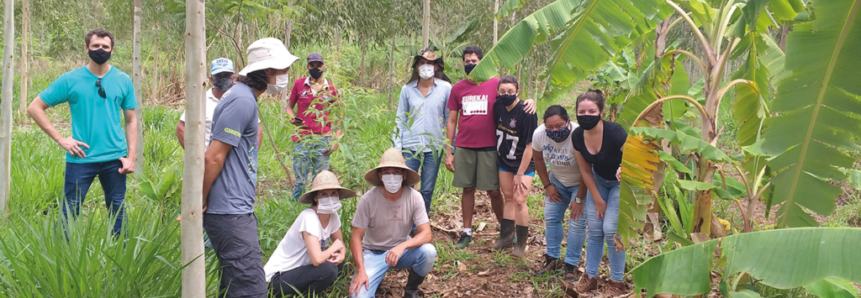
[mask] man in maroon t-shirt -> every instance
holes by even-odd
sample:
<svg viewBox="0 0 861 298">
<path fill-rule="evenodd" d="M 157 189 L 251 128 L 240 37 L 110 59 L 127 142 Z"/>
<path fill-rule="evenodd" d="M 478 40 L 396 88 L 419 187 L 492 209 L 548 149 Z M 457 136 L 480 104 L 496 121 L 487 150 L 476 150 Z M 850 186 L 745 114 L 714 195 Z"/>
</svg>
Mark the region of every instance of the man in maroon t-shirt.
<svg viewBox="0 0 861 298">
<path fill-rule="evenodd" d="M 329 169 L 329 155 L 339 148 L 336 142 L 332 142 L 332 122 L 329 118 L 330 110 L 336 105 L 340 104 L 338 90 L 332 83 L 322 76 L 325 69 L 322 55 L 318 53 L 310 53 L 307 58 L 307 68 L 310 76 L 300 78 L 295 81 L 289 96 L 289 103 L 285 110 L 291 119 L 291 123 L 296 126 L 296 134 L 292 135 L 292 140 L 297 143 L 293 157 L 293 168 L 296 178 L 293 194 L 293 198 L 297 199 L 305 192 L 306 181 L 311 181 L 320 171 Z M 333 135 L 336 140 L 340 138 L 342 132 L 339 127 Z M 297 109 L 294 113 L 294 108 L 298 105 Z"/>
<path fill-rule="evenodd" d="M 462 202 L 463 232 L 455 247 L 464 248 L 472 241 L 472 218 L 474 211 L 476 189 L 487 191 L 491 201 L 491 206 L 498 221 L 502 219 L 504 202 L 500 190 L 497 167 L 496 134 L 496 126 L 492 108 L 496 100 L 499 78 L 493 78 L 480 84 L 463 79 L 452 87 L 447 106 L 449 113 L 446 132 L 448 140 L 455 146 L 454 152 L 448 148 L 445 162 L 446 168 L 454 173 L 453 186 L 463 188 Z M 483 51 L 475 45 L 464 48 L 462 56 L 465 70 L 467 75 L 483 57 Z M 535 102 L 527 99 L 523 108 L 531 114 L 535 114 Z"/>
</svg>

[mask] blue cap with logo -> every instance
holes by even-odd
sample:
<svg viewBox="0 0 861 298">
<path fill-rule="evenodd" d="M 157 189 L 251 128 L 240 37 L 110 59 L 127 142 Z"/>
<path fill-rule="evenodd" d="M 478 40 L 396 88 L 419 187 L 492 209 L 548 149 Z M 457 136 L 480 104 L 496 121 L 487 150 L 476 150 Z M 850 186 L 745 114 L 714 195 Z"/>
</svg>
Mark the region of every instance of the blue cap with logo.
<svg viewBox="0 0 861 298">
<path fill-rule="evenodd" d="M 230 59 L 224 58 L 219 58 L 211 61 L 211 75 L 214 75 L 225 72 L 229 72 L 234 73 L 234 63 Z"/>
</svg>

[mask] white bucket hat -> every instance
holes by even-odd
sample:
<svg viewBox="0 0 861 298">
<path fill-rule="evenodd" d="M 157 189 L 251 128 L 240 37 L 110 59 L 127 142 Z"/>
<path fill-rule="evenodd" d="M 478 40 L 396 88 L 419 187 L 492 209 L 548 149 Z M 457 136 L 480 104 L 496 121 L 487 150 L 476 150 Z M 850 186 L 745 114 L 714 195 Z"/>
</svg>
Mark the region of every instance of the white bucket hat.
<svg viewBox="0 0 861 298">
<path fill-rule="evenodd" d="M 247 49 L 248 65 L 239 72 L 239 75 L 245 76 L 254 71 L 271 68 L 274 69 L 285 69 L 291 66 L 296 61 L 300 59 L 296 56 L 292 55 L 283 43 L 278 39 L 269 37 L 258 40 L 252 43 Z"/>
</svg>

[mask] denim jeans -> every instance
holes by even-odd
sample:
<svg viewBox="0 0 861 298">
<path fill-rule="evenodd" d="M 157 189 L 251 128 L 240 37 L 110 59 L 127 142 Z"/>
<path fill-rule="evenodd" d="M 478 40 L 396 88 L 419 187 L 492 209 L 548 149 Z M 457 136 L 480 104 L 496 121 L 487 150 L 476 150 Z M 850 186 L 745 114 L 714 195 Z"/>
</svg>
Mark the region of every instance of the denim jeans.
<svg viewBox="0 0 861 298">
<path fill-rule="evenodd" d="M 324 154 L 328 149 L 328 145 L 331 137 L 321 137 L 318 139 L 307 139 L 297 144 L 293 157 L 293 170 L 296 178 L 293 193 L 293 199 L 296 200 L 306 191 L 306 185 L 310 185 L 310 183 L 319 172 L 329 169 L 329 155 Z"/>
<path fill-rule="evenodd" d="M 421 174 L 421 186 L 420 191 L 425 202 L 426 212 L 429 213 L 436 182 L 441 162 L 442 154 L 441 152 L 427 152 L 419 153 L 412 151 L 408 153 L 404 152 L 403 155 L 406 161 L 406 165 L 411 169 Z M 434 154 L 440 155 L 434 158 Z"/>
<path fill-rule="evenodd" d="M 417 248 L 406 249 L 398 261 L 397 265 L 393 267 L 389 266 L 385 261 L 388 251 L 380 253 L 365 249 L 363 252 L 363 258 L 365 270 L 369 280 L 369 288 L 367 289 L 362 285 L 357 296 L 349 296 L 353 298 L 373 298 L 387 271 L 392 268 L 402 269 L 407 268 L 412 268 L 415 272 L 421 276 L 425 276 L 432 270 L 437 254 L 435 247 L 431 244 L 427 243 Z"/>
<path fill-rule="evenodd" d="M 617 254 L 613 239 L 616 234 L 619 216 L 620 190 L 620 185 L 618 181 L 614 180 L 608 180 L 601 177 L 593 170 L 593 175 L 598 191 L 603 199 L 606 203 L 606 210 L 602 221 L 598 219 L 595 205 L 591 191 L 587 196 L 585 210 L 588 217 L 588 239 L 586 273 L 590 276 L 596 276 L 603 255 L 604 243 L 607 243 L 610 268 L 610 279 L 617 281 L 621 281 L 624 274 L 626 252 L 621 250 Z"/>
<path fill-rule="evenodd" d="M 72 209 L 72 216 L 76 217 L 80 212 L 82 202 L 85 201 L 86 195 L 96 176 L 98 176 L 105 195 L 105 203 L 111 215 L 116 217 L 113 228 L 114 235 L 118 236 L 121 230 L 124 217 L 124 209 L 123 204 L 126 191 L 126 174 L 121 174 L 117 171 L 122 167 L 122 162 L 118 160 L 113 161 L 90 163 L 66 163 L 64 190 L 66 201 L 62 209 L 64 217 L 68 216 L 69 211 L 68 208 Z"/>
<path fill-rule="evenodd" d="M 547 248 L 547 255 L 556 258 L 561 258 L 561 243 L 564 231 L 562 223 L 565 219 L 565 213 L 569 206 L 573 198 L 578 192 L 580 185 L 569 187 L 565 186 L 555 178 L 554 172 L 549 172 L 550 181 L 556 188 L 562 200 L 557 203 L 551 201 L 545 195 L 545 224 Z M 582 214 L 576 221 L 569 219 L 568 240 L 565 258 L 565 263 L 578 267 L 586 236 L 587 220 L 585 214 Z"/>
</svg>

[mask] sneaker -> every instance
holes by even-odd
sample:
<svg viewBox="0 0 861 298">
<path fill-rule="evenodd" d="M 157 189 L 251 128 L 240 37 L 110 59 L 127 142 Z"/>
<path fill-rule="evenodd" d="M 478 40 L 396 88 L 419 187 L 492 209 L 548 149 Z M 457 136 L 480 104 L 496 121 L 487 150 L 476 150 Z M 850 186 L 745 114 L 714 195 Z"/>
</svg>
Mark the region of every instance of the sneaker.
<svg viewBox="0 0 861 298">
<path fill-rule="evenodd" d="M 554 271 L 563 268 L 564 261 L 563 263 L 559 258 L 555 258 L 545 254 L 544 256 L 545 260 L 542 268 L 536 272 L 536 275 L 543 275 Z"/>
<path fill-rule="evenodd" d="M 586 273 L 582 273 L 580 279 L 576 286 L 576 290 L 579 294 L 583 295 L 584 294 L 588 294 L 597 289 L 598 282 L 597 277 L 591 277 Z"/>
<path fill-rule="evenodd" d="M 604 287 L 604 291 L 603 293 L 605 297 L 616 297 L 628 294 L 629 293 L 627 285 L 622 281 L 618 281 L 610 280 Z"/>
<path fill-rule="evenodd" d="M 459 249 L 463 249 L 467 247 L 470 243 L 472 240 L 472 236 L 465 233 L 462 233 L 455 247 Z"/>
</svg>

